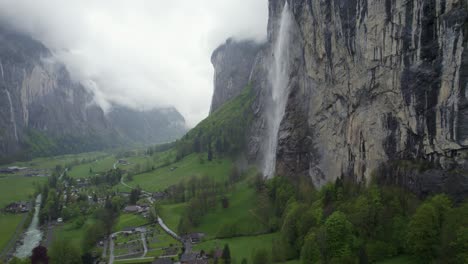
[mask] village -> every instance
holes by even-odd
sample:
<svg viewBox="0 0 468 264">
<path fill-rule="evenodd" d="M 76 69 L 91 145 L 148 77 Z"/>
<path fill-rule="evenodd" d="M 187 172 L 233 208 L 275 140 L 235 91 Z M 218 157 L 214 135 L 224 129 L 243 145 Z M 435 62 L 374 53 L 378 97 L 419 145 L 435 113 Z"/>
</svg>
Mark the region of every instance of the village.
<svg viewBox="0 0 468 264">
<path fill-rule="evenodd" d="M 135 259 L 144 259 L 155 258 L 152 263 L 163 264 L 175 263 L 188 264 L 206 264 L 221 257 L 222 250 L 216 250 L 212 252 L 192 251 L 192 245 L 200 243 L 205 235 L 201 233 L 184 234 L 180 236 L 168 228 L 155 210 L 157 203 L 163 203 L 168 196 L 168 192 L 164 191 L 149 193 L 137 188 L 128 188 L 121 190 L 115 187 L 122 184 L 127 187 L 121 178 L 129 171 L 116 167 L 126 167 L 132 165 L 128 161 L 121 159 L 114 164 L 114 168 L 103 174 L 95 174 L 91 177 L 75 178 L 71 177 L 67 174 L 68 168 L 59 168 L 64 171 L 35 170 L 24 167 L 14 167 L 2 168 L 3 173 L 12 173 L 38 177 L 49 177 L 48 183 L 42 187 L 47 200 L 42 202 L 48 204 L 51 197 L 50 190 L 54 190 L 54 198 L 55 208 L 60 208 L 55 212 L 44 212 L 45 207 L 39 215 L 44 235 L 41 244 L 47 246 L 52 245 L 55 233 L 68 224 L 75 223 L 82 213 L 92 215 L 88 212 L 95 212 L 107 207 L 111 201 L 119 206 L 119 219 L 126 218 L 138 219 L 138 225 L 127 225 L 116 227 L 110 235 L 98 237 L 94 243 L 93 255 L 96 260 L 100 259 L 100 263 L 111 263 Z M 32 213 L 33 201 L 18 201 L 9 204 L 2 209 L 5 213 L 16 214 L 23 214 Z M 17 243 L 16 248 L 23 246 Z"/>
</svg>

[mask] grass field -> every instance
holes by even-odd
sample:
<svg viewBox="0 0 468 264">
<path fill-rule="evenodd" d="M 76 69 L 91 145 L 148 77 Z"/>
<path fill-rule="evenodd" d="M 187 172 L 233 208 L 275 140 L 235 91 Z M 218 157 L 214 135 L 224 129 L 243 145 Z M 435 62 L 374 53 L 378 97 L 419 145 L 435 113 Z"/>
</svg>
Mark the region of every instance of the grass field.
<svg viewBox="0 0 468 264">
<path fill-rule="evenodd" d="M 126 260 L 115 260 L 114 263 L 125 264 L 151 264 L 153 262 L 154 258 L 144 258 L 144 259 Z"/>
<path fill-rule="evenodd" d="M 224 239 L 217 239 L 211 240 L 195 245 L 194 250 L 204 250 L 205 252 L 209 252 L 212 250 L 223 249 L 224 245 L 228 244 L 229 246 L 233 263 L 240 263 L 244 257 L 251 263 L 251 258 L 255 251 L 262 249 L 266 249 L 270 253 L 272 248 L 273 240 L 279 237 L 279 233 L 263 235 L 243 237 Z"/>
<path fill-rule="evenodd" d="M 193 154 L 180 161 L 148 173 L 135 175 L 133 181 L 126 182 L 131 186 L 136 187 L 138 185 L 147 191 L 161 191 L 172 185 L 176 184 L 183 180 L 187 179 L 191 176 L 199 176 L 204 175 L 221 180 L 227 179 L 229 173 L 233 164 L 228 159 L 214 160 L 210 162 L 206 161 L 202 164 L 201 164 L 197 155 Z M 177 168 L 172 171 L 171 168 Z"/>
<path fill-rule="evenodd" d="M 266 227 L 255 215 L 254 211 L 256 198 L 254 189 L 248 186 L 246 181 L 236 185 L 234 190 L 227 196 L 229 200 L 229 208 L 223 209 L 220 203 L 215 210 L 210 211 L 207 215 L 205 215 L 202 219 L 201 225 L 196 230 L 207 234 L 209 238 L 218 237 L 228 229 L 235 230 L 235 235 L 249 235 L 256 234 L 267 231 Z"/>
<path fill-rule="evenodd" d="M 75 166 L 68 172 L 68 175 L 75 178 L 84 178 L 95 175 L 97 173 L 104 172 L 109 170 L 113 168 L 113 164 L 117 161 L 116 160 L 114 156 L 108 156 L 95 161 L 96 162 L 87 163 Z M 91 172 L 90 174 L 90 170 L 91 168 Z"/>
<path fill-rule="evenodd" d="M 58 239 L 70 241 L 72 245 L 73 245 L 81 250 L 82 250 L 83 242 L 85 235 L 86 228 L 94 223 L 95 219 L 89 218 L 82 227 L 77 229 L 73 227 L 73 223 L 72 222 L 64 224 L 64 225 L 54 230 L 54 239 Z"/>
<path fill-rule="evenodd" d="M 169 228 L 173 230 L 177 230 L 178 225 L 187 205 L 185 204 L 187 203 L 182 203 L 178 204 L 161 205 L 161 210 L 159 213 L 164 222 Z"/>
<path fill-rule="evenodd" d="M 24 162 L 17 162 L 9 165 L 5 165 L 5 167 L 10 166 L 14 166 L 27 167 L 39 169 L 53 169 L 56 165 L 60 165 L 65 166 L 65 165 L 77 160 L 87 159 L 91 159 L 99 157 L 106 154 L 102 152 L 92 152 L 88 153 L 74 154 L 58 156 L 50 157 L 36 158 L 30 161 Z"/>
<path fill-rule="evenodd" d="M 148 223 L 148 221 L 144 218 L 139 215 L 133 214 L 124 214 L 120 215 L 116 225 L 115 226 L 114 230 L 116 231 L 120 231 L 124 229 L 124 228 L 133 227 L 137 227 Z"/>
<path fill-rule="evenodd" d="M 19 215 L 9 214 L 0 214 L 0 252 L 4 251 L 3 250 L 7 245 L 10 240 L 13 236 L 19 224 L 24 216 L 24 215 L 17 214 Z"/>
<path fill-rule="evenodd" d="M 3 175 L 0 179 L 0 208 L 2 208 L 8 204 L 15 201 L 23 201 L 31 199 L 34 193 L 35 189 L 35 184 L 46 182 L 48 178 L 42 177 L 26 177 L 18 175 Z"/>
</svg>

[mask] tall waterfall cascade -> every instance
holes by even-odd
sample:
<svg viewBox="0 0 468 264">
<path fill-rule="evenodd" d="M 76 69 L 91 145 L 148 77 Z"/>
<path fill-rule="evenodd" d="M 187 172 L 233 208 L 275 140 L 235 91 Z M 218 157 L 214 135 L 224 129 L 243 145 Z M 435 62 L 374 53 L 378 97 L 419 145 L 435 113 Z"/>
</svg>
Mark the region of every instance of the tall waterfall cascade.
<svg viewBox="0 0 468 264">
<path fill-rule="evenodd" d="M 17 126 L 16 121 L 15 114 L 12 101 L 10 92 L 6 89 L 5 90 L 9 103 L 10 113 L 10 120 L 13 125 L 15 139 L 18 143 L 18 139 Z"/>
<path fill-rule="evenodd" d="M 276 38 L 273 53 L 273 62 L 269 72 L 269 80 L 271 87 L 271 96 L 266 118 L 267 120 L 267 142 L 266 142 L 264 159 L 263 174 L 265 177 L 270 178 L 274 176 L 276 165 L 276 159 L 280 126 L 284 116 L 289 94 L 289 87 L 290 53 L 289 49 L 290 49 L 292 17 L 291 11 L 287 2 L 286 1 L 281 16 L 279 31 Z"/>
</svg>

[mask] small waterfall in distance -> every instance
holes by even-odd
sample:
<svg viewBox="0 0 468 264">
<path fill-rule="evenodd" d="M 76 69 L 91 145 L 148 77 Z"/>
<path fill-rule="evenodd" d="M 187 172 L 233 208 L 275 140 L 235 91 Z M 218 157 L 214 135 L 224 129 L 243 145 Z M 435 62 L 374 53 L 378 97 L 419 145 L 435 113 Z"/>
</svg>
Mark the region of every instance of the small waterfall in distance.
<svg viewBox="0 0 468 264">
<path fill-rule="evenodd" d="M 292 15 L 288 3 L 286 2 L 282 12 L 279 30 L 274 44 L 273 63 L 269 73 L 269 79 L 272 90 L 270 102 L 267 108 L 266 119 L 267 117 L 267 143 L 265 147 L 263 174 L 266 177 L 270 178 L 274 176 L 276 165 L 276 155 L 278 143 L 278 135 L 280 126 L 284 116 L 289 93 L 288 84 L 289 84 L 290 50 L 290 31 L 292 23 Z"/>
<path fill-rule="evenodd" d="M 18 141 L 17 127 L 16 122 L 15 115 L 13 107 L 13 105 L 10 93 L 7 89 L 5 89 L 6 95 L 7 93 L 7 98 L 9 102 L 10 112 L 10 118 L 11 122 L 13 125 L 15 140 Z"/>
</svg>

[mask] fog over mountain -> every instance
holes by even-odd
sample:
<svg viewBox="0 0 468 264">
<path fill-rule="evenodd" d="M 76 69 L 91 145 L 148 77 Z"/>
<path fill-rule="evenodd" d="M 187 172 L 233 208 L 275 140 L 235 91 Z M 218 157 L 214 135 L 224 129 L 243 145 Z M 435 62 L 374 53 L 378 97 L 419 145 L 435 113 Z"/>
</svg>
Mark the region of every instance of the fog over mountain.
<svg viewBox="0 0 468 264">
<path fill-rule="evenodd" d="M 254 39 L 259 42 L 265 38 L 268 12 L 267 1 L 259 0 L 239 1 L 235 0 L 171 1 L 147 1 L 143 0 L 131 1 L 118 0 L 96 1 L 89 0 L 71 1 L 47 0 L 0 0 L 0 22 L 9 24 L 19 30 L 29 34 L 45 44 L 59 60 L 65 63 L 73 78 L 81 82 L 95 94 L 95 100 L 107 111 L 112 103 L 116 103 L 137 109 L 150 109 L 156 107 L 174 106 L 183 114 L 189 126 L 193 126 L 208 114 L 213 90 L 213 70 L 210 60 L 211 52 L 228 37 L 233 36 L 238 39 Z"/>
</svg>

